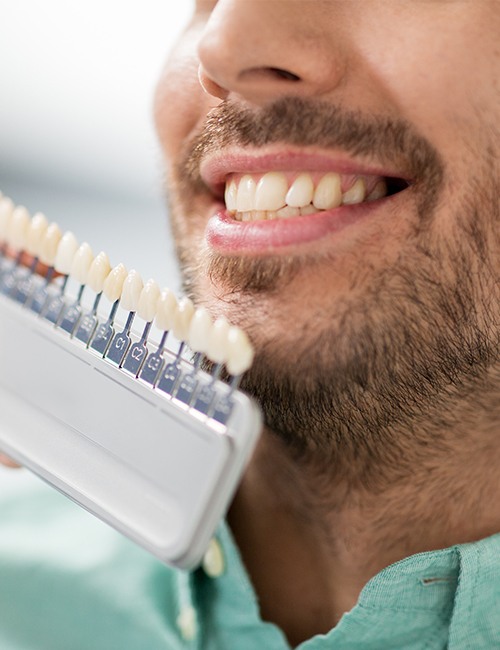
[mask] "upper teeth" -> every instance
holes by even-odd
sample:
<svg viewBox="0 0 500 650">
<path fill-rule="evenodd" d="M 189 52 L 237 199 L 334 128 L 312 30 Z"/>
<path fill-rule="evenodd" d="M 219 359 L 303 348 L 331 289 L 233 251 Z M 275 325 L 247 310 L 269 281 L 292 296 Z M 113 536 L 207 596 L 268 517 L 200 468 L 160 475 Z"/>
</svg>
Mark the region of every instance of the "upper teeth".
<svg viewBox="0 0 500 650">
<path fill-rule="evenodd" d="M 258 177 L 248 174 L 232 179 L 226 184 L 225 199 L 227 210 L 241 220 L 297 216 L 301 214 L 308 214 L 322 210 L 329 210 L 344 204 L 356 204 L 366 200 L 373 200 L 385 196 L 387 190 L 384 180 L 374 177 L 342 177 L 339 173 L 329 172 L 318 179 L 315 184 L 312 174 L 305 172 L 299 173 L 290 184 L 285 173 L 273 171 Z"/>
</svg>

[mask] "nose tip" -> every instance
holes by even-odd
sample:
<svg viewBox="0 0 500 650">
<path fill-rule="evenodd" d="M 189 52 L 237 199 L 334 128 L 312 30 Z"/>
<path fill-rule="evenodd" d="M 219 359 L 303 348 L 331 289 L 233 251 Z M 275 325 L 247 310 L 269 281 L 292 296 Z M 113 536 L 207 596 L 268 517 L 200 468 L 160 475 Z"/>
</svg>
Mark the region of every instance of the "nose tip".
<svg viewBox="0 0 500 650">
<path fill-rule="evenodd" d="M 206 93 L 223 100 L 233 93 L 253 103 L 264 103 L 285 94 L 301 96 L 323 95 L 334 89 L 339 83 L 343 75 L 344 69 L 341 53 L 337 42 L 332 42 L 332 34 L 321 33 L 317 20 L 309 21 L 309 27 L 301 22 L 299 12 L 282 12 L 282 3 L 238 1 L 221 3 L 219 11 L 215 10 L 207 24 L 199 44 L 198 53 L 200 62 L 199 80 Z"/>
</svg>

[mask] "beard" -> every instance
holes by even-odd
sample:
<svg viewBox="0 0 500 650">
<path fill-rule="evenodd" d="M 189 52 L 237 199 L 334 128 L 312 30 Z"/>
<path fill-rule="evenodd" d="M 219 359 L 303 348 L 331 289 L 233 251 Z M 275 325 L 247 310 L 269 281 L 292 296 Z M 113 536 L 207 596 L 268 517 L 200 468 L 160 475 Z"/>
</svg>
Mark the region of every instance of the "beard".
<svg viewBox="0 0 500 650">
<path fill-rule="evenodd" d="M 173 175 L 171 198 L 173 229 L 187 293 L 198 302 L 208 302 L 204 292 L 208 285 L 220 309 L 228 311 L 231 320 L 247 330 L 257 349 L 254 364 L 243 378 L 241 387 L 261 404 L 267 428 L 283 442 L 296 462 L 321 464 L 336 479 L 364 485 L 372 491 L 386 482 L 409 476 L 414 465 L 439 452 L 453 453 L 453 441 L 448 432 L 474 427 L 474 410 L 481 404 L 498 424 L 499 382 L 497 377 L 500 356 L 499 215 L 498 197 L 500 189 L 493 154 L 466 180 L 471 190 L 453 204 L 453 228 L 441 229 L 437 217 L 447 185 L 445 166 L 432 146 L 406 123 L 347 112 L 329 105 L 288 97 L 256 112 L 237 108 L 225 101 L 210 114 L 200 135 L 190 141 Z M 258 146 L 276 142 L 302 146 L 339 147 L 353 155 L 373 156 L 380 164 L 388 163 L 411 177 L 415 208 L 410 234 L 394 261 L 372 267 L 360 255 L 348 279 L 349 290 L 336 295 L 325 288 L 324 297 L 308 296 L 309 281 L 339 262 L 332 254 L 271 256 L 259 259 L 221 256 L 206 251 L 201 243 L 200 220 L 195 217 L 195 196 L 206 191 L 198 173 L 200 160 L 212 151 L 232 144 Z M 294 317 L 303 301 L 304 312 Z"/>
</svg>

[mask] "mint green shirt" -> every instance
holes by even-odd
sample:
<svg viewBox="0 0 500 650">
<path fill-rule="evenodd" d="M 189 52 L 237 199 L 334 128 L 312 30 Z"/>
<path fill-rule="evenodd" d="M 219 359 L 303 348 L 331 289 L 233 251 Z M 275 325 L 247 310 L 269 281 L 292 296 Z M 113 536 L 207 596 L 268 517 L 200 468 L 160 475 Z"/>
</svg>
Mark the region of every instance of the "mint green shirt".
<svg viewBox="0 0 500 650">
<path fill-rule="evenodd" d="M 222 552 L 222 564 L 215 578 L 202 569 L 189 573 L 167 567 L 45 485 L 11 496 L 0 495 L 0 650 L 285 650 L 290 647 L 280 629 L 260 619 L 257 600 L 227 526 L 221 525 L 217 536 Z M 365 586 L 358 603 L 328 634 L 316 636 L 298 646 L 302 650 L 491 650 L 500 647 L 500 534 L 478 542 L 413 556 L 384 569 Z"/>
</svg>

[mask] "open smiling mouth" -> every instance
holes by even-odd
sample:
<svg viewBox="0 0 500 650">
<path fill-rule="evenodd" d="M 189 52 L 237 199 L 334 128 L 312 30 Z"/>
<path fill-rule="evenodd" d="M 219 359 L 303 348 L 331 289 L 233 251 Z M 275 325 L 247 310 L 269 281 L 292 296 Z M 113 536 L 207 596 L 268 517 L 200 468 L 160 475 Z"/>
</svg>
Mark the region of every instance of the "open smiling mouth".
<svg viewBox="0 0 500 650">
<path fill-rule="evenodd" d="M 372 214 L 376 208 L 409 187 L 411 183 L 405 179 L 375 174 L 341 173 L 325 170 L 301 171 L 280 171 L 230 172 L 225 174 L 224 183 L 217 183 L 218 207 L 214 216 L 210 219 L 205 233 L 207 242 L 211 248 L 223 254 L 234 255 L 257 255 L 289 251 L 290 247 L 308 243 L 340 231 Z"/>
<path fill-rule="evenodd" d="M 272 171 L 262 175 L 242 174 L 235 174 L 226 181 L 225 192 L 226 211 L 237 221 L 253 221 L 270 220 L 310 215 L 338 208 L 343 205 L 355 205 L 360 203 L 374 201 L 394 194 L 408 187 L 408 183 L 402 179 L 371 176 L 342 175 L 334 172 L 306 172 L 296 173 Z"/>
</svg>

